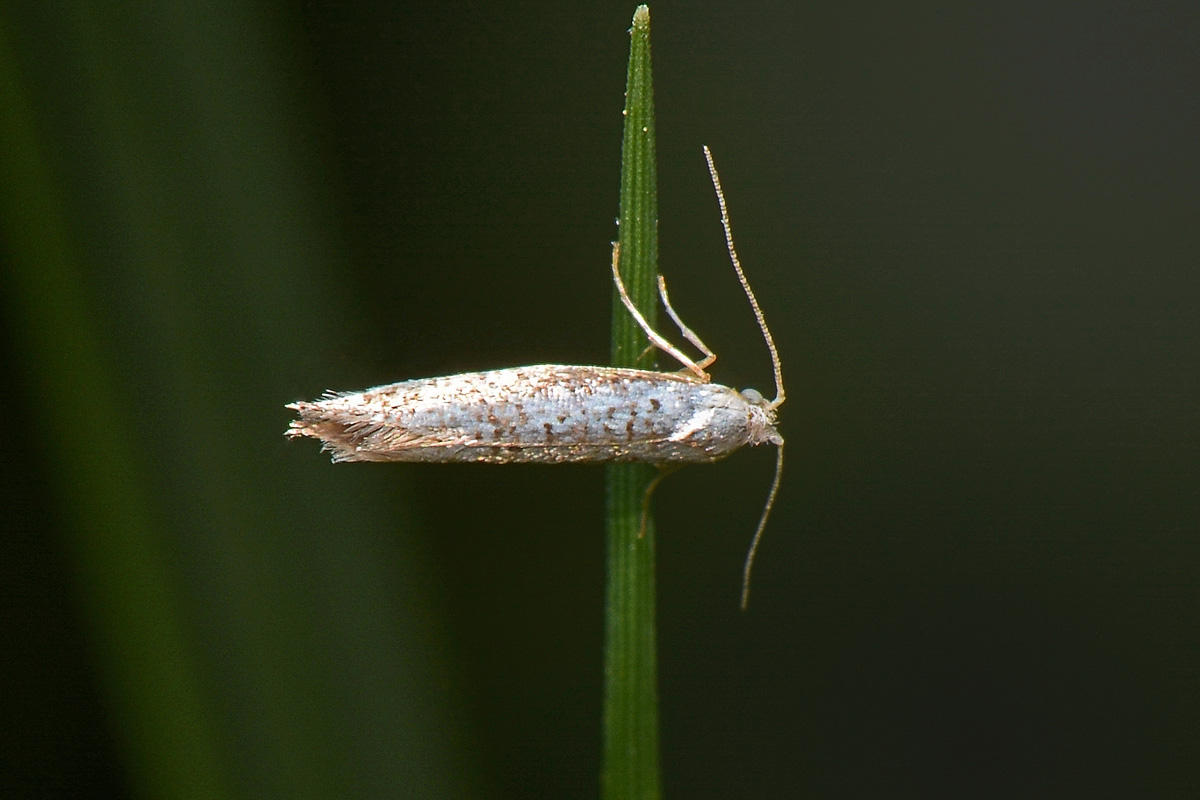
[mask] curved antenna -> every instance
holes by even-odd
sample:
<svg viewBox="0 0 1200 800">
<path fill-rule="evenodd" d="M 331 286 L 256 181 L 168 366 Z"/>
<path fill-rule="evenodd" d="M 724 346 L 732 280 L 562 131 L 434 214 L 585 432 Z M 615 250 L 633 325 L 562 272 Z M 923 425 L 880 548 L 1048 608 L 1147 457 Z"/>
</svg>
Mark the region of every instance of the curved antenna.
<svg viewBox="0 0 1200 800">
<path fill-rule="evenodd" d="M 780 485 L 783 462 L 783 444 L 779 443 L 777 447 L 777 460 L 775 474 L 764 510 L 754 535 L 744 564 L 741 600 L 741 611 L 747 610 L 750 588 L 751 570 L 758 546 L 770 512 L 773 505 Z"/>
<path fill-rule="evenodd" d="M 725 198 L 711 152 L 705 145 L 703 149 L 718 201 L 728 250 L 737 275 L 748 297 L 772 358 L 776 388 L 776 398 L 768 405 L 772 410 L 784 403 L 785 395 L 782 381 L 780 359 L 772 336 L 765 322 L 764 316 L 753 292 L 744 274 L 734 246 Z"/>
</svg>

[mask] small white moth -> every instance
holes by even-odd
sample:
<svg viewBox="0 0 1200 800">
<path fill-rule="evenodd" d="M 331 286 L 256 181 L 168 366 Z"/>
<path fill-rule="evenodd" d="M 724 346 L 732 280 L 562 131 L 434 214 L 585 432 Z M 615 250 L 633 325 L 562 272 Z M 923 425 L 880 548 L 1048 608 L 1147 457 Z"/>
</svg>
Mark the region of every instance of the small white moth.
<svg viewBox="0 0 1200 800">
<path fill-rule="evenodd" d="M 776 429 L 776 410 L 785 400 L 778 351 L 735 251 L 725 199 L 710 150 L 703 149 L 718 200 L 729 256 L 760 327 L 772 359 L 777 396 L 769 401 L 752 388 L 741 391 L 713 383 L 705 370 L 717 357 L 680 318 L 671 305 L 663 276 L 657 278 L 662 304 L 685 338 L 705 355 L 696 363 L 652 328 L 630 299 L 619 272 L 620 245 L 613 246 L 612 274 L 620 299 L 654 346 L 674 357 L 686 369 L 674 373 L 596 366 L 539 365 L 406 381 L 351 393 L 328 393 L 320 400 L 288 405 L 298 413 L 286 435 L 319 439 L 336 461 L 384 461 L 526 463 L 631 461 L 657 464 L 663 471 L 646 490 L 642 526 L 652 491 L 667 473 L 685 463 L 713 463 L 745 445 L 770 444 L 777 446 L 776 472 L 744 565 L 741 606 L 748 605 L 751 567 L 781 480 L 784 441 Z"/>
</svg>

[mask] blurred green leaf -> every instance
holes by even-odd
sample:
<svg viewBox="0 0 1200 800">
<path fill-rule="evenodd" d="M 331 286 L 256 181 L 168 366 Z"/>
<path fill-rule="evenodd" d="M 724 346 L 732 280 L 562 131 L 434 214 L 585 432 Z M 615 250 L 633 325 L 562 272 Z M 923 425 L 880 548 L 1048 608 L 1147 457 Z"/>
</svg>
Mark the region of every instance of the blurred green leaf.
<svg viewBox="0 0 1200 800">
<path fill-rule="evenodd" d="M 6 10 L 0 22 L 0 159 L 4 228 L 14 259 L 3 286 L 8 314 L 22 353 L 37 430 L 53 477 L 102 683 L 130 787 L 146 797 L 474 797 L 484 793 L 453 690 L 454 676 L 420 541 L 404 514 L 404 469 L 364 471 L 335 467 L 313 450 L 285 442 L 286 403 L 340 383 L 334 342 L 350 336 L 352 316 L 337 289 L 340 244 L 316 174 L 303 98 L 296 88 L 288 24 L 252 4 L 150 6 L 31 5 Z"/>
</svg>

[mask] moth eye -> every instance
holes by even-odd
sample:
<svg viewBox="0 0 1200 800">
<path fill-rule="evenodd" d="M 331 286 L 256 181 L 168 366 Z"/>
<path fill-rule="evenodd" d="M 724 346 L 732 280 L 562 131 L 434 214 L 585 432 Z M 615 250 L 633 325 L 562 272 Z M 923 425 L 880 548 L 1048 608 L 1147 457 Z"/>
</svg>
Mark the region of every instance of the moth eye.
<svg viewBox="0 0 1200 800">
<path fill-rule="evenodd" d="M 741 391 L 740 393 L 747 402 L 754 405 L 761 405 L 764 401 L 763 395 L 755 389 L 748 388 Z"/>
</svg>

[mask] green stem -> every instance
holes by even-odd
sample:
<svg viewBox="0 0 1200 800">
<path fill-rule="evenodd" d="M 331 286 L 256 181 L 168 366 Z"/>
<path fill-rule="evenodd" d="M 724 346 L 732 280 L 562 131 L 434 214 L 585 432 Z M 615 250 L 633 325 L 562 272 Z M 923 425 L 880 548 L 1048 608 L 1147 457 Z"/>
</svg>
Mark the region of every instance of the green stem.
<svg viewBox="0 0 1200 800">
<path fill-rule="evenodd" d="M 647 520 L 645 535 L 639 538 L 644 491 L 656 472 L 646 464 L 615 464 L 608 466 L 607 487 L 608 568 L 606 606 L 603 796 L 605 800 L 660 797 L 655 610 L 655 534 L 653 520 Z M 655 134 L 648 7 L 639 5 L 633 19 L 625 107 L 619 222 L 620 271 L 630 296 L 652 326 L 656 319 L 657 221 Z M 648 344 L 646 337 L 622 305 L 614 289 L 611 355 L 613 366 L 648 366 L 639 359 Z"/>
</svg>

